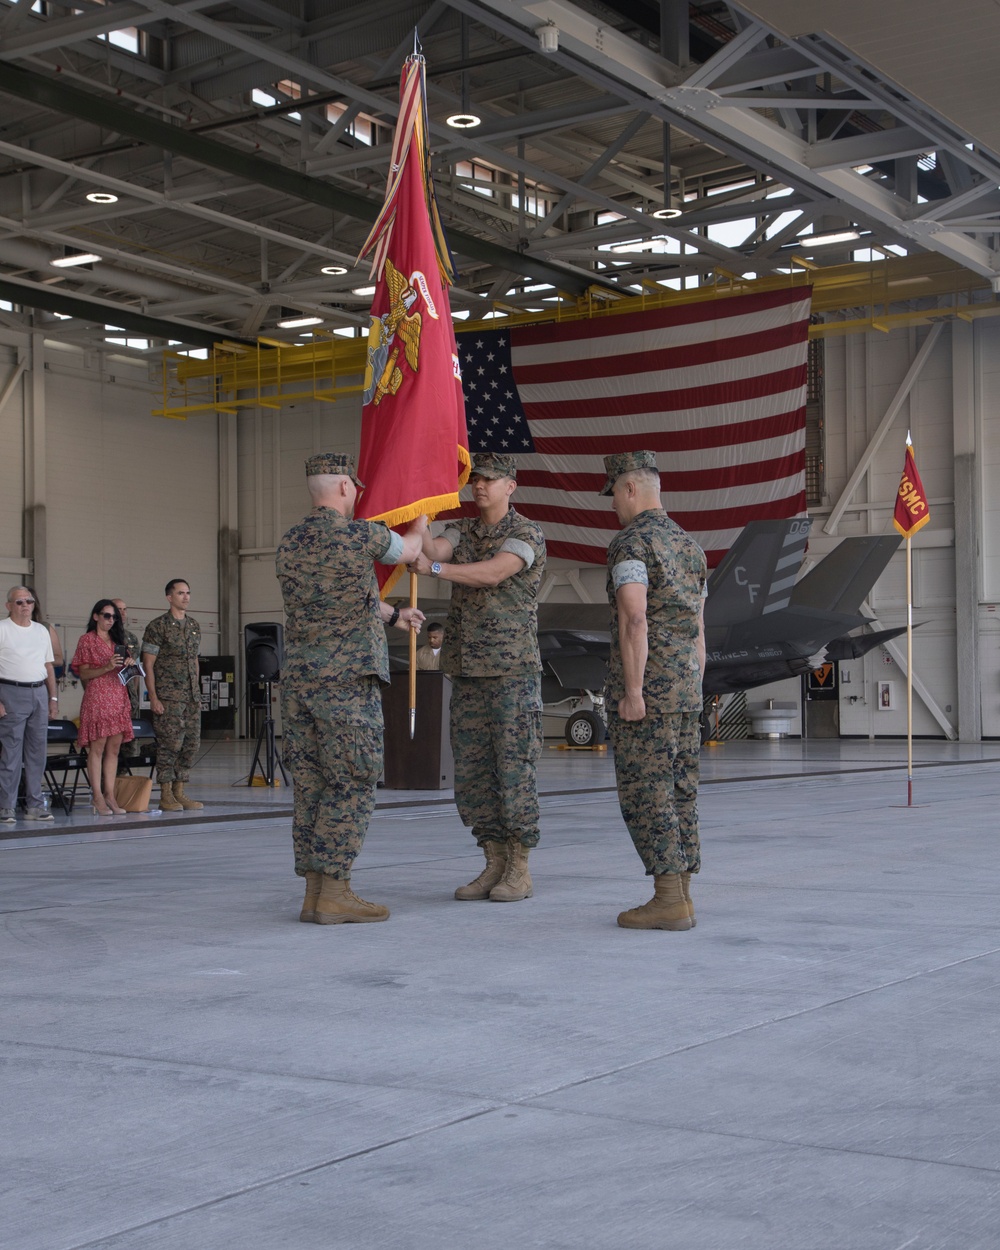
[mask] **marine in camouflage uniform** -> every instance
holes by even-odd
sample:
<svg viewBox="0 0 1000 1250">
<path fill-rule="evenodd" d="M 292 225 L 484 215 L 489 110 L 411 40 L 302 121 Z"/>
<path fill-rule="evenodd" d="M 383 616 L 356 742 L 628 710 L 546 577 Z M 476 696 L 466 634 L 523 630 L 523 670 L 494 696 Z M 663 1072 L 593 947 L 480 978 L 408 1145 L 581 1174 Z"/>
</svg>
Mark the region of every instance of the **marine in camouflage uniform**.
<svg viewBox="0 0 1000 1250">
<path fill-rule="evenodd" d="M 373 561 L 394 565 L 418 552 L 426 520 L 411 529 L 405 539 L 382 523 L 352 519 L 359 487 L 351 458 L 333 454 L 319 454 L 305 462 L 314 509 L 284 535 L 277 552 L 276 567 L 286 612 L 285 659 L 281 690 L 285 758 L 292 771 L 294 790 L 293 841 L 296 874 L 306 879 L 306 894 L 300 920 L 324 923 L 386 920 L 389 909 L 359 899 L 349 888 L 352 865 L 360 851 L 374 806 L 376 783 L 382 771 L 383 733 L 381 686 L 389 681 L 388 654 L 383 623 L 419 624 L 424 618 L 416 609 L 395 610 L 380 601 Z"/>
<path fill-rule="evenodd" d="M 175 579 L 168 583 L 165 591 L 170 607 L 167 612 L 149 622 L 144 632 L 141 648 L 157 743 L 157 779 L 161 788 L 160 808 L 168 811 L 200 809 L 203 805 L 187 797 L 185 787 L 200 746 L 201 718 L 201 698 L 198 660 L 201 646 L 201 633 L 199 623 L 186 613 L 191 591 L 186 581 Z M 157 702 L 163 710 L 157 713 Z"/>
<path fill-rule="evenodd" d="M 541 664 L 537 639 L 537 595 L 547 557 L 541 527 L 518 514 L 508 501 L 517 483 L 514 457 L 482 453 L 474 458 L 470 480 L 480 516 L 452 521 L 439 539 L 426 538 L 418 570 L 454 583 L 440 666 L 453 681 L 450 731 L 455 764 L 455 794 L 459 814 L 484 852 L 487 864 L 478 879 L 456 890 L 456 898 L 467 900 L 517 901 L 531 896 L 533 887 L 527 866 L 528 851 L 539 841 L 536 765 L 542 748 Z"/>
<path fill-rule="evenodd" d="M 609 546 L 607 591 L 612 617 L 612 640 L 607 689 L 609 732 L 614 747 L 617 787 L 622 815 L 647 874 L 654 876 L 654 900 L 618 916 L 621 927 L 685 930 L 695 925 L 690 896 L 690 876 L 701 868 L 697 807 L 704 652 L 703 610 L 707 565 L 701 548 L 661 509 L 655 454 L 635 451 L 606 457 L 607 481 L 601 494 L 614 494 L 616 512 L 624 527 Z"/>
</svg>

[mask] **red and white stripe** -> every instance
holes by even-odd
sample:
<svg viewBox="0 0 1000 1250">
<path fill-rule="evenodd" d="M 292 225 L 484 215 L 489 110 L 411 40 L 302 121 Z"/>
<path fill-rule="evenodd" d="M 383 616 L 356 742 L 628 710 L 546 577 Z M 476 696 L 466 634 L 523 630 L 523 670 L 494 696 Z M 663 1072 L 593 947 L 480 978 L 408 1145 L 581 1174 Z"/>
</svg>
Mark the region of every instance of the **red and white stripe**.
<svg viewBox="0 0 1000 1250">
<path fill-rule="evenodd" d="M 745 524 L 754 519 L 794 517 L 805 513 L 805 413 L 809 290 L 794 289 L 572 323 L 511 329 L 513 377 L 534 438 L 535 453 L 518 455 L 518 487 L 514 502 L 521 513 L 543 523 L 550 556 L 585 563 L 604 563 L 607 544 L 619 526 L 609 499 L 597 496 L 605 478 L 603 456 L 631 449 L 656 452 L 667 511 L 705 550 L 711 567 L 717 564 Z"/>
</svg>

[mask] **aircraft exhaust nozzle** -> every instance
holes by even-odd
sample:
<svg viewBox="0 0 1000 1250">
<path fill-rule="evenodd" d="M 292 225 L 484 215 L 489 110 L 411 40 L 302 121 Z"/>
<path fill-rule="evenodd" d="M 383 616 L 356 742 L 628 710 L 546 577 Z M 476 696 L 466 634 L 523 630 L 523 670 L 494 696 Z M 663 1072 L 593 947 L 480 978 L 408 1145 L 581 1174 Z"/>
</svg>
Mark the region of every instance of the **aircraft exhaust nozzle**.
<svg viewBox="0 0 1000 1250">
<path fill-rule="evenodd" d="M 906 626 L 854 636 L 846 635 L 832 640 L 826 647 L 825 656 L 826 661 L 841 661 L 860 658 L 873 649 L 905 633 Z"/>
</svg>

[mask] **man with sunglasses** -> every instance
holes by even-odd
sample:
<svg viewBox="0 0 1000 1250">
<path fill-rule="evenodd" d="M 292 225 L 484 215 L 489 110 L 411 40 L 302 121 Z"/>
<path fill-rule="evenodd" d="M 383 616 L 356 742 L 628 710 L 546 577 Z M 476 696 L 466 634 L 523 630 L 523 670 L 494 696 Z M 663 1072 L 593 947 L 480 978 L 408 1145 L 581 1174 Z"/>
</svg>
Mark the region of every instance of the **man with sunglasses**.
<svg viewBox="0 0 1000 1250">
<path fill-rule="evenodd" d="M 22 765 L 25 776 L 25 820 L 52 820 L 52 815 L 44 809 L 41 787 L 47 748 L 47 723 L 59 715 L 52 643 L 47 626 L 31 620 L 35 599 L 25 586 L 10 588 L 7 597 L 8 618 L 0 622 L 0 823 L 13 823 L 16 818 L 16 803 Z"/>
</svg>

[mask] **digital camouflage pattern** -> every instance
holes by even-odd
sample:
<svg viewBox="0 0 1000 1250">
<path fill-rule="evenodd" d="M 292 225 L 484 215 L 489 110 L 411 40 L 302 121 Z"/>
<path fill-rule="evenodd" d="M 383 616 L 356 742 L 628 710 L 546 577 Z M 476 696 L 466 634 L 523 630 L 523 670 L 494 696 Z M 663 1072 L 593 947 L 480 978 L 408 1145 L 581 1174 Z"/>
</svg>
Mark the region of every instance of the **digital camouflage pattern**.
<svg viewBox="0 0 1000 1250">
<path fill-rule="evenodd" d="M 470 477 L 477 475 L 492 479 L 507 477 L 516 480 L 517 471 L 516 462 L 513 456 L 500 453 L 488 452 L 475 453 L 472 459 Z"/>
<path fill-rule="evenodd" d="M 539 842 L 539 810 L 535 768 L 542 749 L 541 673 L 532 672 L 510 677 L 454 677 L 451 698 L 451 742 L 455 763 L 455 800 L 463 823 L 472 829 L 478 844 L 517 837 L 525 847 L 534 847 Z"/>
<path fill-rule="evenodd" d="M 158 715 L 154 713 L 153 720 L 156 737 L 156 775 L 159 783 L 187 782 L 190 778 L 190 771 L 194 764 L 200 747 L 201 713 L 200 703 L 160 698 L 158 691 L 157 696 L 163 705 L 164 712 Z"/>
<path fill-rule="evenodd" d="M 169 611 L 149 622 L 144 632 L 140 651 L 155 656 L 153 674 L 156 697 L 164 705 L 164 712 L 153 716 L 157 755 L 157 779 L 160 783 L 187 782 L 199 749 L 201 726 L 201 699 L 198 660 L 201 642 L 200 625 L 191 615 L 179 620 Z"/>
<path fill-rule="evenodd" d="M 320 507 L 315 509 L 285 534 L 277 551 L 276 568 L 285 606 L 286 678 L 306 689 L 324 682 L 356 681 L 373 674 L 388 683 L 388 654 L 379 605 L 379 591 L 373 563 L 388 550 L 392 537 L 384 523 L 346 519 L 334 509 Z"/>
<path fill-rule="evenodd" d="M 615 453 L 604 457 L 605 470 L 607 475 L 606 480 L 599 494 L 603 496 L 612 495 L 615 481 L 624 473 L 640 469 L 651 469 L 657 472 L 657 466 L 655 453 L 648 451 L 632 451 L 634 452 Z"/>
<path fill-rule="evenodd" d="M 546 561 L 545 541 L 539 525 L 521 517 L 512 506 L 496 525 L 489 526 L 479 517 L 450 521 L 443 536 L 454 548 L 450 563 L 463 564 L 487 561 L 504 550 L 506 544 L 527 546 L 534 560 L 494 587 L 472 587 L 453 584 L 440 668 L 450 676 L 491 677 L 542 669 L 537 640 L 537 595 Z"/>
<path fill-rule="evenodd" d="M 375 804 L 376 784 L 383 768 L 383 719 L 379 680 L 369 675 L 356 682 L 328 683 L 323 687 L 282 684 L 282 718 L 285 759 L 293 774 L 293 841 L 295 872 L 302 877 L 308 872 L 319 872 L 342 879 L 349 878 L 353 862 L 361 849 Z"/>
<path fill-rule="evenodd" d="M 609 547 L 607 591 L 612 614 L 612 641 L 607 688 L 609 731 L 615 754 L 616 779 L 622 816 L 648 874 L 700 871 L 697 806 L 700 748 L 701 675 L 697 647 L 707 571 L 703 550 L 660 508 L 640 513 L 616 536 Z M 618 702 L 625 693 L 620 644 L 615 568 L 627 563 L 632 572 L 618 571 L 629 580 L 646 577 L 648 655 L 642 684 L 646 713 L 642 721 L 624 722 L 617 715 Z"/>
<path fill-rule="evenodd" d="M 383 728 L 380 682 L 388 682 L 388 655 L 374 564 L 391 545 L 390 530 L 380 522 L 347 519 L 331 508 L 317 508 L 287 532 L 278 548 L 276 567 L 286 611 L 285 662 L 281 686 L 285 758 L 292 771 L 294 787 L 293 841 L 296 873 L 319 872 L 344 879 L 361 848 L 374 807 L 376 782 L 382 770 Z"/>
<path fill-rule="evenodd" d="M 643 564 L 647 579 L 648 657 L 644 677 L 643 692 L 647 713 L 700 711 L 703 703 L 700 670 L 696 649 L 707 574 L 706 558 L 700 547 L 661 509 L 649 509 L 636 516 L 611 542 L 608 553 L 607 593 L 611 610 L 611 650 L 606 691 L 609 711 L 614 710 L 625 691 L 619 640 L 619 622 L 614 569 L 623 562 Z"/>
<path fill-rule="evenodd" d="M 453 679 L 451 706 L 451 739 L 455 763 L 455 797 L 462 823 L 471 828 L 478 843 L 517 837 L 527 848 L 537 844 L 539 835 L 536 765 L 541 749 L 540 656 L 537 639 L 537 594 L 545 563 L 545 543 L 540 527 L 510 508 L 494 527 L 477 517 L 451 522 L 443 536 L 453 547 L 452 563 L 463 564 L 488 560 L 505 549 L 531 556 L 531 562 L 496 586 L 479 588 L 453 584 L 450 608 L 441 655 L 441 669 Z"/>
<path fill-rule="evenodd" d="M 700 713 L 647 714 L 641 721 L 627 722 L 614 715 L 609 718 L 609 731 L 614 751 L 617 788 L 622 817 L 648 875 L 699 871 L 701 864 L 697 804 L 700 752 Z"/>
</svg>

